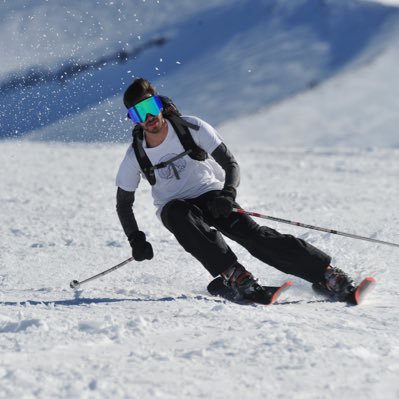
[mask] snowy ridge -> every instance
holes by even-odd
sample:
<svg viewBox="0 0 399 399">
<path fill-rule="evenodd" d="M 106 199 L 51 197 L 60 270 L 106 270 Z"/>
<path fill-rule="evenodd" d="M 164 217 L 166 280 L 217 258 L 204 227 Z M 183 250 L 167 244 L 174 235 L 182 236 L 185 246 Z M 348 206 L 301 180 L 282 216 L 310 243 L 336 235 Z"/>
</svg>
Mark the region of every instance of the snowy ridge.
<svg viewBox="0 0 399 399">
<path fill-rule="evenodd" d="M 261 110 L 249 118 L 239 118 L 221 125 L 219 129 L 225 137 L 230 137 L 234 141 L 241 137 L 243 132 L 250 131 L 251 144 L 262 143 L 278 146 L 335 147 L 384 147 L 399 148 L 399 136 L 397 130 L 399 119 L 398 113 L 399 101 L 395 93 L 399 90 L 399 82 L 397 78 L 395 65 L 399 62 L 399 49 L 397 45 L 399 26 L 396 22 L 384 32 L 363 63 L 354 66 L 308 91 Z"/>
<path fill-rule="evenodd" d="M 46 140 L 77 141 L 104 141 L 111 142 L 128 140 L 129 123 L 126 119 L 120 95 L 134 76 L 144 76 L 153 81 L 161 92 L 172 97 L 184 113 L 199 115 L 216 124 L 250 114 L 316 86 L 346 69 L 369 61 L 380 54 L 386 44 L 380 38 L 395 33 L 392 27 L 397 25 L 398 9 L 362 1 L 349 0 L 325 1 L 301 0 L 293 2 L 272 0 L 231 2 L 219 0 L 198 8 L 181 1 L 169 4 L 162 2 L 140 2 L 122 6 L 119 1 L 103 7 L 91 6 L 85 13 L 80 2 L 62 2 L 46 11 L 40 6 L 32 6 L 33 17 L 19 29 L 21 36 L 10 36 L 10 42 L 31 44 L 32 49 L 23 55 L 22 70 L 42 64 L 57 72 L 59 64 L 87 64 L 113 53 L 135 48 L 156 38 L 165 38 L 165 44 L 148 50 L 124 63 L 105 63 L 95 71 L 90 70 L 62 83 L 56 82 L 21 89 L 0 95 L 0 121 L 3 137 L 16 136 L 32 132 L 34 137 Z M 73 33 L 76 43 L 63 39 L 67 31 L 66 24 Z M 17 19 L 10 13 L 4 13 L 5 27 Z M 51 37 L 37 27 L 40 23 L 53 33 Z M 4 76 L 12 76 L 14 65 L 4 69 Z M 173 7 L 182 8 L 183 12 L 179 20 Z M 137 17 L 133 24 L 128 15 Z M 115 31 L 113 23 L 117 23 L 120 28 Z M 5 48 L 6 53 L 17 50 Z M 84 38 L 86 46 L 80 44 Z"/>
</svg>

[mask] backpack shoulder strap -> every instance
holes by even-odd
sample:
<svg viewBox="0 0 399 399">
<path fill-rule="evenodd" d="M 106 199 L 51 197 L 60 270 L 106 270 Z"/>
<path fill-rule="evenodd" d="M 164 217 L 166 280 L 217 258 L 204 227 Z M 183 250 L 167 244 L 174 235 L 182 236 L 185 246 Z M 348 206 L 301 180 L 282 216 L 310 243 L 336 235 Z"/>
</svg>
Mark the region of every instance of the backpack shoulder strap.
<svg viewBox="0 0 399 399">
<path fill-rule="evenodd" d="M 144 137 L 142 128 L 140 125 L 136 125 L 132 131 L 133 141 L 132 146 L 136 156 L 137 160 L 142 171 L 151 185 L 155 185 L 156 181 L 155 174 L 152 163 L 151 162 L 144 150 L 143 141 Z"/>
<path fill-rule="evenodd" d="M 176 133 L 183 147 L 188 153 L 191 158 L 195 160 L 204 161 L 208 156 L 207 152 L 200 147 L 196 144 L 189 129 L 190 128 L 197 131 L 201 128 L 200 127 L 183 119 L 183 118 L 178 115 L 169 114 L 168 116 L 165 116 L 170 122 Z"/>
</svg>

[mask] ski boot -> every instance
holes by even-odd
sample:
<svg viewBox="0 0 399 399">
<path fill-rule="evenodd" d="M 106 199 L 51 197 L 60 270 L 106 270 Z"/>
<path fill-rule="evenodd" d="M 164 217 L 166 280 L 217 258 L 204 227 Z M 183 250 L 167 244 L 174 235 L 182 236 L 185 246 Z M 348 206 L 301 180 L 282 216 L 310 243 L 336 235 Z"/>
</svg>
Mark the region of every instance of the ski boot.
<svg viewBox="0 0 399 399">
<path fill-rule="evenodd" d="M 314 291 L 330 298 L 337 301 L 341 301 L 345 302 L 350 301 L 356 288 L 352 279 L 344 272 L 340 269 L 332 266 L 328 266 L 324 274 L 324 280 L 317 283 L 313 283 L 312 287 Z"/>
<path fill-rule="evenodd" d="M 270 302 L 269 296 L 267 292 L 257 281 L 252 274 L 245 269 L 242 265 L 237 262 L 229 267 L 226 271 L 221 274 L 224 279 L 224 284 L 235 292 L 237 297 L 259 303 L 263 303 L 265 304 Z"/>
</svg>

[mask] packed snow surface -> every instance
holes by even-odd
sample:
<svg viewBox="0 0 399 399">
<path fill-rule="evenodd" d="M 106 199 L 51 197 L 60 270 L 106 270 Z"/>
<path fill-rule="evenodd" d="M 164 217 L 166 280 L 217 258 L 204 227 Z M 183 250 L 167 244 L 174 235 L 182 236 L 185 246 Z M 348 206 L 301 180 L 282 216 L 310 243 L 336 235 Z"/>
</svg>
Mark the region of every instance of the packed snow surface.
<svg viewBox="0 0 399 399">
<path fill-rule="evenodd" d="M 242 176 L 237 201 L 250 211 L 391 242 L 399 243 L 398 184 L 399 168 L 398 111 L 399 12 L 394 1 L 317 0 L 209 1 L 39 1 L 5 0 L 0 7 L 1 60 L 0 69 L 0 137 L 0 183 L 0 399 L 97 398 L 216 398 L 341 398 L 399 399 L 399 303 L 398 299 L 399 249 L 258 219 L 259 223 L 302 238 L 332 255 L 333 263 L 358 280 L 371 275 L 379 282 L 363 305 L 356 307 L 328 302 L 313 293 L 309 283 L 282 273 L 257 260 L 233 242 L 228 241 L 242 263 L 264 284 L 275 285 L 291 279 L 295 284 L 274 306 L 240 306 L 209 295 L 205 288 L 212 278 L 203 267 L 183 250 L 155 216 L 149 186 L 144 180 L 136 194 L 135 210 L 139 225 L 154 246 L 155 258 L 150 261 L 131 263 L 74 291 L 68 285 L 74 279 L 81 281 L 128 259 L 132 254 L 116 215 L 114 177 L 128 145 L 131 125 L 126 119 L 120 94 L 134 76 L 146 75 L 186 113 L 197 115 L 217 125 L 221 135 L 240 163 Z M 124 63 L 108 61 L 121 50 L 134 51 L 141 52 Z M 61 82 L 59 74 L 77 63 L 86 69 Z"/>
<path fill-rule="evenodd" d="M 251 257 L 245 250 L 231 243 L 240 260 L 265 284 L 279 284 L 289 278 L 296 284 L 275 306 L 241 306 L 208 296 L 205 288 L 211 277 L 196 261 L 182 250 L 174 239 L 155 217 L 148 187 L 144 184 L 136 199 L 136 209 L 140 225 L 154 246 L 155 256 L 152 261 L 131 264 L 85 285 L 75 293 L 68 287 L 72 279 L 84 280 L 130 257 L 130 250 L 116 217 L 113 181 L 117 163 L 126 149 L 120 145 L 76 145 L 0 142 L 1 163 L 8 166 L 1 169 L 0 278 L 0 371 L 1 379 L 0 398 L 34 398 L 150 398 L 220 398 L 233 397 L 328 398 L 332 397 L 397 398 L 399 394 L 397 375 L 399 371 L 398 249 L 283 225 L 269 224 L 283 232 L 298 235 L 331 254 L 335 265 L 342 267 L 357 280 L 370 274 L 378 280 L 378 286 L 361 307 L 349 307 L 341 303 L 327 303 L 313 294 L 309 283 L 284 275 Z M 242 184 L 238 200 L 246 209 L 371 237 L 399 242 L 397 203 L 398 194 L 399 154 L 397 150 L 348 150 L 284 149 L 263 147 L 235 150 L 242 167 Z"/>
</svg>

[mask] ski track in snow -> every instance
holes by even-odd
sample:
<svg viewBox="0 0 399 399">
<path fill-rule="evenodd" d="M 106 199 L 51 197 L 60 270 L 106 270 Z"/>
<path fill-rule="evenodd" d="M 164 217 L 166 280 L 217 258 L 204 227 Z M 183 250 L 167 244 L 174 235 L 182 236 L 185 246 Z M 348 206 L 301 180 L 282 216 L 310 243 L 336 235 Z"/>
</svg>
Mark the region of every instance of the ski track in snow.
<svg viewBox="0 0 399 399">
<path fill-rule="evenodd" d="M 114 176 L 126 147 L 121 145 L 32 143 L 1 141 L 0 146 L 1 171 L 0 270 L 0 398 L 224 398 L 228 397 L 275 398 L 330 398 L 340 396 L 347 398 L 398 398 L 399 392 L 398 373 L 399 369 L 398 257 L 398 249 L 274 223 L 268 224 L 280 231 L 298 235 L 333 255 L 334 263 L 347 271 L 357 280 L 369 274 L 375 276 L 379 283 L 364 305 L 352 308 L 341 303 L 328 303 L 313 295 L 310 284 L 283 274 L 254 259 L 243 249 L 230 242 L 240 259 L 264 284 L 277 284 L 289 278 L 296 284 L 275 306 L 240 306 L 210 297 L 204 290 L 211 277 L 196 261 L 183 251 L 155 217 L 148 185 L 143 181 L 135 203 L 140 225 L 154 245 L 155 257 L 151 262 L 132 263 L 73 292 L 68 286 L 70 280 L 87 278 L 116 264 L 130 256 L 129 248 L 116 216 Z M 242 181 L 238 199 L 244 208 L 276 216 L 395 242 L 399 242 L 397 209 L 399 164 L 399 151 L 393 150 L 244 148 L 235 142 L 231 146 L 241 165 Z"/>
</svg>

